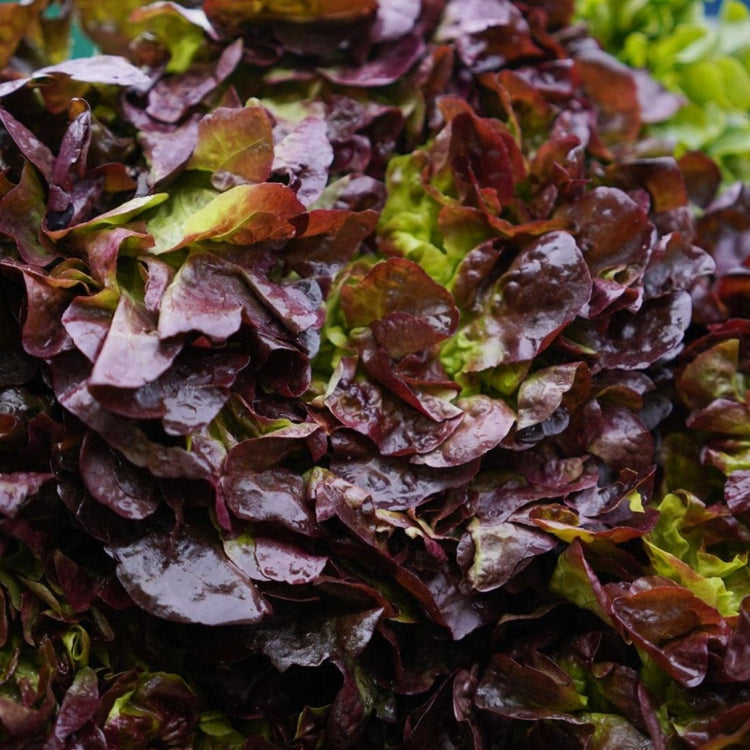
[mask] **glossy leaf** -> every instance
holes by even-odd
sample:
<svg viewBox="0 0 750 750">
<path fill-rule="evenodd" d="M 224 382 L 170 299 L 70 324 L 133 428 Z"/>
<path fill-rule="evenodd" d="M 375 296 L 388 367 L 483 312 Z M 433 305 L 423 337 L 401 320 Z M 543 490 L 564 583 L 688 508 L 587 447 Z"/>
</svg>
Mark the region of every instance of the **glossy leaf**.
<svg viewBox="0 0 750 750">
<path fill-rule="evenodd" d="M 242 182 L 264 182 L 270 174 L 274 154 L 270 120 L 261 106 L 249 106 L 241 109 L 219 108 L 199 121 L 196 146 L 186 168 L 212 172 L 212 184 L 220 189 Z"/>
<path fill-rule="evenodd" d="M 355 284 L 345 285 L 341 291 L 342 309 L 350 326 L 370 325 L 377 341 L 394 359 L 424 349 L 446 338 L 454 331 L 458 321 L 458 312 L 450 295 L 438 285 L 416 264 L 404 259 L 392 259 L 376 265 L 366 276 Z"/>
<path fill-rule="evenodd" d="M 271 609 L 250 580 L 233 565 L 220 549 L 186 533 L 174 538 L 161 532 L 150 532 L 132 544 L 116 547 L 113 551 L 117 564 L 117 575 L 125 589 L 140 606 L 158 617 L 174 622 L 195 623 L 207 625 L 255 624 L 270 614 Z"/>
<path fill-rule="evenodd" d="M 459 348 L 467 347 L 469 351 L 466 369 L 472 373 L 504 364 L 510 364 L 531 359 L 550 344 L 553 339 L 588 303 L 591 290 L 589 272 L 581 253 L 572 237 L 564 233 L 552 233 L 535 242 L 520 254 L 494 287 L 482 315 L 459 334 Z"/>
</svg>

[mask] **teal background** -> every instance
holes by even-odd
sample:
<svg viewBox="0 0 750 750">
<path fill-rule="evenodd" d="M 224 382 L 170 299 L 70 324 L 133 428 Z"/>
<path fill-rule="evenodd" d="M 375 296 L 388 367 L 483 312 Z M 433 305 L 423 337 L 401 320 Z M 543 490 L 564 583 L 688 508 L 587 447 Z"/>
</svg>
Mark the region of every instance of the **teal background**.
<svg viewBox="0 0 750 750">
<path fill-rule="evenodd" d="M 74 20 L 72 32 L 73 44 L 71 50 L 71 57 L 75 58 L 86 57 L 90 56 L 96 53 L 96 48 L 92 41 L 85 36 L 76 22 Z"/>
</svg>

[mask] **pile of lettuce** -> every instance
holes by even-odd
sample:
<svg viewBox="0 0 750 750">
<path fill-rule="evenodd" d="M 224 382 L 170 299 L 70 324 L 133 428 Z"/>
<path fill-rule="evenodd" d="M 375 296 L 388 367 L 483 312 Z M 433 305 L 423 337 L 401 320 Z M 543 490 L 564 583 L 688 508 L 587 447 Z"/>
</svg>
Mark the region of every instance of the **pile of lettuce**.
<svg viewBox="0 0 750 750">
<path fill-rule="evenodd" d="M 491 0 L 207 1 L 109 4 L 81 1 L 0 5 L 0 196 L 0 743 L 7 750 L 374 748 L 720 748 L 745 745 L 750 734 L 750 280 L 750 189 L 738 183 L 717 197 L 720 171 L 706 154 L 652 155 L 642 133 L 677 114 L 683 100 L 609 54 L 573 19 L 573 2 Z M 97 42 L 102 55 L 66 61 L 67 36 L 73 19 Z"/>
<path fill-rule="evenodd" d="M 697 151 L 710 155 L 720 167 L 727 182 L 750 179 L 750 21 L 750 10 L 746 3 L 735 0 L 723 0 L 717 17 L 706 17 L 702 0 L 650 0 L 646 2 L 621 2 L 617 0 L 579 0 L 576 5 L 576 16 L 587 24 L 591 33 L 625 64 L 647 70 L 667 88 L 683 97 L 684 105 L 674 116 L 650 129 L 650 137 L 667 144 L 678 153 Z"/>
</svg>

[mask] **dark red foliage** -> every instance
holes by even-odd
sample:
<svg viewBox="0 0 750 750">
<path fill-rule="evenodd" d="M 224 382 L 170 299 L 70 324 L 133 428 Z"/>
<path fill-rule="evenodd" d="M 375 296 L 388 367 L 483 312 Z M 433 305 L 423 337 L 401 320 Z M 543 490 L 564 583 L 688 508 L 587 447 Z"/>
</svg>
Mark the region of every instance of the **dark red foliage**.
<svg viewBox="0 0 750 750">
<path fill-rule="evenodd" d="M 71 4 L 105 55 L 48 65 L 44 17 L 33 20 L 29 3 L 13 3 L 14 24 L 0 42 L 0 469 L 0 746 L 20 750 L 356 748 L 676 748 L 742 744 L 749 731 L 750 586 L 746 574 L 750 528 L 749 327 L 750 203 L 745 185 L 718 193 L 720 173 L 705 155 L 644 152 L 641 127 L 672 115 L 681 101 L 607 54 L 572 19 L 572 2 L 496 0 L 323 0 L 313 3 L 208 0 L 202 3 L 157 3 L 103 17 L 90 1 Z"/>
</svg>

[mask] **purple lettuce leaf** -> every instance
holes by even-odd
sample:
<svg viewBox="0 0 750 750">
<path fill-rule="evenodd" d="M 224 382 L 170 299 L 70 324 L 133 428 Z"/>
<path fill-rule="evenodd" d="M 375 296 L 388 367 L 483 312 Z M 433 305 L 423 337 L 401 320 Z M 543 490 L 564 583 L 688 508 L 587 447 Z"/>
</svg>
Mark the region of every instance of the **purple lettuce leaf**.
<svg viewBox="0 0 750 750">
<path fill-rule="evenodd" d="M 555 585 L 560 592 L 572 597 L 588 596 L 592 610 L 630 638 L 641 648 L 645 650 L 664 671 L 680 684 L 689 687 L 699 686 L 706 678 L 709 667 L 709 652 L 725 649 L 730 632 L 727 622 L 717 611 L 687 589 L 661 577 L 638 577 L 633 580 L 602 584 L 587 558 L 588 550 L 576 541 L 564 551 L 558 564 L 558 580 Z M 593 555 L 599 566 L 605 561 Z M 613 560 L 605 564 L 611 567 Z"/>
<path fill-rule="evenodd" d="M 750 512 L 750 473 L 746 470 L 737 470 L 730 474 L 727 478 L 724 488 L 724 499 L 727 505 L 734 515 L 744 515 Z"/>
<path fill-rule="evenodd" d="M 227 455 L 218 489 L 218 501 L 226 506 L 238 518 L 249 521 L 277 523 L 290 530 L 305 535 L 316 536 L 318 532 L 314 510 L 309 500 L 305 480 L 300 474 L 286 467 L 283 462 L 291 455 L 305 454 L 319 429 L 315 423 L 292 424 L 271 431 L 261 437 L 254 437 L 238 442 Z"/>
<path fill-rule="evenodd" d="M 395 559 L 389 552 L 383 540 L 376 536 L 372 509 L 366 491 L 317 466 L 310 474 L 310 496 L 314 499 L 318 521 L 323 523 L 335 517 L 364 545 L 359 544 L 357 549 L 366 554 L 366 559 L 376 570 L 381 569 L 419 602 L 430 619 L 449 630 L 454 640 L 459 640 L 493 619 L 494 615 L 493 609 L 470 594 L 463 592 L 459 586 L 460 574 L 443 562 L 420 565 L 413 569 Z"/>
<path fill-rule="evenodd" d="M 708 667 L 708 653 L 711 646 L 725 645 L 728 635 L 726 622 L 715 610 L 704 603 L 690 592 L 664 580 L 639 579 L 624 596 L 615 595 L 617 584 L 608 584 L 611 599 L 610 610 L 616 623 L 622 626 L 637 644 L 649 652 L 657 662 L 681 684 L 689 686 L 700 684 L 705 678 Z"/>
<path fill-rule="evenodd" d="M 69 746 L 67 741 L 75 738 L 83 727 L 93 719 L 99 706 L 99 688 L 97 676 L 94 670 L 89 667 L 85 667 L 76 674 L 72 683 L 66 692 L 57 714 L 53 728 L 44 746 L 45 750 L 64 750 Z M 106 741 L 101 737 L 102 742 L 100 747 L 106 747 Z M 92 743 L 92 747 L 96 747 L 96 743 Z"/>
<path fill-rule="evenodd" d="M 39 231 L 45 212 L 44 190 L 35 170 L 29 163 L 25 162 L 20 181 L 5 195 L 0 203 L 0 232 L 14 241 L 21 259 L 26 263 L 33 266 L 44 266 L 56 259 L 56 254 L 43 233 Z"/>
<path fill-rule="evenodd" d="M 150 314 L 127 294 L 122 294 L 119 301 L 106 337 L 96 359 L 89 381 L 91 387 L 112 387 L 128 389 L 136 389 L 156 379 L 170 367 L 182 347 L 179 341 L 164 342 L 156 336 L 156 322 Z"/>
<path fill-rule="evenodd" d="M 158 326 L 158 334 L 161 339 L 167 339 L 196 330 L 215 341 L 224 341 L 241 327 L 244 312 L 250 308 L 259 308 L 239 274 L 239 269 L 217 257 L 204 251 L 193 251 L 179 269 L 173 281 L 167 289 L 161 302 Z"/>
<path fill-rule="evenodd" d="M 156 741 L 166 741 L 174 747 L 191 742 L 199 720 L 199 707 L 196 695 L 181 677 L 177 675 L 154 671 L 143 675 L 115 700 L 106 692 L 102 698 L 102 704 L 112 703 L 112 707 L 102 723 L 107 746 L 125 746 L 136 741 L 143 747 Z"/>
<path fill-rule="evenodd" d="M 361 653 L 367 647 L 383 611 L 376 609 L 346 615 L 322 617 L 317 622 L 281 623 L 275 627 L 267 626 L 258 628 L 249 636 L 252 645 L 267 654 L 276 668 L 282 672 L 294 665 L 309 667 L 317 667 L 329 660 L 342 664 Z"/>
<path fill-rule="evenodd" d="M 519 388 L 517 397 L 518 409 L 518 418 L 517 429 L 521 430 L 540 423 L 552 416 L 563 404 L 567 405 L 569 412 L 575 406 L 581 397 L 585 397 L 591 386 L 591 375 L 587 366 L 580 362 L 556 365 L 536 371 L 522 382 Z"/>
<path fill-rule="evenodd" d="M 154 478 L 146 471 L 133 465 L 107 445 L 105 441 L 94 433 L 89 431 L 82 442 L 80 456 L 80 465 L 81 477 L 87 489 L 94 498 L 124 518 L 135 520 L 141 520 L 153 514 L 161 503 L 161 496 Z"/>
<path fill-rule="evenodd" d="M 637 81 L 633 71 L 593 43 L 584 45 L 575 58 L 576 70 L 580 76 L 585 94 L 597 103 L 597 134 L 609 144 L 615 144 L 636 139 L 642 123 Z"/>
<path fill-rule="evenodd" d="M 412 463 L 425 465 L 434 469 L 465 465 L 480 458 L 500 444 L 510 430 L 515 420 L 515 416 L 510 408 L 503 401 L 480 395 L 475 395 L 457 401 L 456 405 L 463 413 L 460 424 L 437 449 L 427 454 L 418 454 L 411 459 Z"/>
<path fill-rule="evenodd" d="M 56 279 L 33 270 L 29 267 L 21 268 L 26 289 L 28 304 L 22 332 L 24 350 L 30 355 L 42 359 L 47 359 L 71 347 L 71 342 L 61 322 L 62 315 L 73 297 L 76 282 L 63 279 Z"/>
<path fill-rule="evenodd" d="M 62 138 L 58 153 L 54 160 L 50 180 L 50 190 L 47 208 L 46 224 L 53 229 L 58 229 L 70 223 L 80 223 L 80 210 L 85 206 L 86 199 L 76 201 L 76 188 L 79 187 L 86 174 L 89 153 L 92 137 L 91 111 L 87 106 L 82 106 L 80 113 L 72 117 Z M 89 201 L 90 198 L 84 189 L 83 194 Z"/>
<path fill-rule="evenodd" d="M 230 390 L 240 371 L 247 366 L 250 358 L 246 355 L 229 353 L 225 351 L 207 351 L 195 348 L 181 351 L 169 369 L 158 378 L 132 391 L 124 390 L 118 387 L 95 385 L 89 378 L 89 385 L 100 404 L 114 413 L 137 419 L 160 419 L 166 433 L 172 435 L 189 435 L 207 426 L 219 412 L 230 396 Z"/>
<path fill-rule="evenodd" d="M 452 181 L 459 196 L 483 209 L 508 205 L 513 200 L 515 184 L 525 178 L 525 164 L 517 144 L 503 123 L 496 119 L 479 117 L 467 103 L 458 97 L 445 97 L 440 100 L 440 110 L 447 123 L 445 128 L 439 133 L 431 150 L 431 170 L 437 180 Z"/>
<path fill-rule="evenodd" d="M 715 269 L 715 261 L 701 248 L 692 244 L 679 232 L 673 232 L 661 238 L 653 249 L 652 256 L 643 279 L 645 296 L 652 297 L 668 292 L 680 290 L 690 291 L 696 279 L 710 275 Z"/>
<path fill-rule="evenodd" d="M 0 374 L 0 478 L 7 480 L 0 534 L 0 643 L 13 656 L 0 683 L 0 745 L 16 748 L 365 746 L 640 748 L 738 741 L 746 731 L 748 625 L 741 560 L 748 517 L 745 373 L 748 356 L 747 195 L 735 187 L 713 203 L 718 173 L 709 161 L 690 154 L 675 163 L 657 142 L 638 140 L 641 127 L 671 112 L 678 101 L 601 51 L 582 26 L 572 26 L 573 2 L 490 0 L 326 1 L 308 6 L 208 0 L 202 9 L 130 0 L 109 11 L 83 0 L 74 9 L 105 51 L 130 57 L 57 64 L 63 40 L 40 9 L 10 4 L 34 25 L 9 29 L 2 98 Z M 698 494 L 678 532 L 659 503 L 661 492 L 681 486 Z M 690 546 L 683 561 L 671 547 L 655 563 L 654 540 L 670 533 Z"/>
<path fill-rule="evenodd" d="M 708 718 L 699 717 L 689 721 L 686 726 L 680 727 L 679 736 L 691 748 L 699 748 L 708 746 L 712 743 L 721 743 L 729 746 L 737 741 L 743 741 L 750 727 L 750 703 L 746 701 L 727 707 L 723 706 Z"/>
<path fill-rule="evenodd" d="M 35 136 L 31 131 L 4 108 L 0 106 L 0 120 L 23 156 L 38 169 L 41 175 L 45 180 L 49 180 L 52 172 L 54 158 L 50 148 Z"/>
<path fill-rule="evenodd" d="M 410 34 L 393 41 L 385 42 L 379 45 L 373 55 L 363 64 L 350 68 L 324 68 L 320 71 L 323 76 L 334 83 L 344 86 L 361 87 L 383 87 L 393 84 L 406 75 L 421 57 L 425 48 L 421 36 L 417 34 Z"/>
<path fill-rule="evenodd" d="M 328 557 L 311 553 L 301 546 L 283 538 L 262 532 L 244 533 L 239 536 L 225 539 L 223 543 L 225 554 L 243 573 L 253 580 L 261 582 L 273 581 L 295 585 L 311 584 L 319 580 L 328 562 Z"/>
<path fill-rule="evenodd" d="M 743 602 L 735 625 L 729 638 L 723 660 L 723 670 L 732 681 L 745 682 L 750 678 L 750 663 L 748 659 L 750 652 L 750 599 L 745 598 Z"/>
<path fill-rule="evenodd" d="M 147 90 L 152 84 L 151 79 L 142 71 L 123 58 L 112 55 L 100 55 L 89 57 L 72 59 L 37 70 L 31 79 L 43 79 L 48 76 L 61 76 L 68 77 L 73 81 L 103 85 L 119 86 L 127 88 L 133 88 L 140 91 Z"/>
<path fill-rule="evenodd" d="M 714 199 L 721 184 L 721 173 L 717 164 L 709 156 L 698 151 L 688 151 L 678 159 L 678 164 L 683 175 L 690 201 L 702 208 L 706 208 Z"/>
<path fill-rule="evenodd" d="M 345 284 L 341 290 L 341 307 L 347 322 L 352 327 L 369 325 L 378 343 L 395 359 L 428 348 L 450 336 L 457 326 L 459 314 L 449 293 L 437 284 L 416 264 L 405 259 L 395 258 L 376 264 L 363 279 L 352 279 L 353 283 Z"/>
<path fill-rule="evenodd" d="M 255 624 L 271 614 L 271 608 L 252 582 L 229 559 L 219 547 L 185 530 L 173 535 L 151 531 L 130 544 L 114 546 L 111 551 L 117 563 L 117 575 L 124 588 L 138 605 L 158 617 L 174 622 L 220 625 Z"/>
<path fill-rule="evenodd" d="M 663 357 L 673 357 L 681 346 L 684 334 L 690 322 L 692 306 L 690 296 L 685 292 L 674 292 L 655 299 L 645 301 L 641 309 L 635 314 L 625 310 L 617 311 L 606 319 L 606 329 L 599 323 L 578 321 L 565 330 L 565 345 L 580 355 L 593 358 L 595 369 L 607 368 L 638 369 L 647 367 Z"/>
<path fill-rule="evenodd" d="M 636 472 L 650 467 L 653 461 L 654 444 L 652 436 L 639 417 L 626 407 L 607 401 L 593 400 L 584 406 L 576 416 L 573 427 L 577 432 L 580 440 L 585 441 L 586 450 L 596 456 L 615 473 L 628 468 Z"/>
<path fill-rule="evenodd" d="M 346 208 L 316 209 L 300 217 L 298 233 L 278 253 L 288 268 L 306 278 L 316 279 L 326 297 L 333 279 L 359 248 L 362 242 L 372 231 L 377 221 L 378 215 L 376 211 L 368 208 L 362 211 L 354 212 Z"/>
<path fill-rule="evenodd" d="M 617 189 L 601 187 L 589 192 L 578 201 L 567 206 L 558 216 L 574 223 L 576 240 L 591 271 L 594 282 L 591 300 L 585 315 L 590 318 L 598 315 L 621 296 L 642 277 L 651 255 L 653 227 L 643 209 L 625 193 Z"/>
<path fill-rule="evenodd" d="M 78 349 L 92 363 L 97 359 L 111 326 L 114 310 L 118 302 L 118 297 L 109 289 L 90 296 L 76 296 L 62 315 L 62 322 L 68 335 Z"/>
<path fill-rule="evenodd" d="M 184 124 L 172 130 L 164 132 L 157 130 L 150 131 L 142 130 L 137 137 L 150 166 L 150 175 L 153 185 L 162 185 L 178 174 L 188 162 L 194 150 L 198 137 L 198 126 L 199 118 L 195 117 Z"/>
<path fill-rule="evenodd" d="M 658 123 L 667 120 L 677 113 L 686 103 L 685 99 L 678 94 L 668 90 L 645 70 L 637 69 L 632 71 L 636 86 L 637 94 L 642 122 L 646 124 Z M 683 172 L 682 158 L 689 155 L 685 154 L 680 159 L 680 167 Z"/>
<path fill-rule="evenodd" d="M 242 41 L 238 40 L 225 48 L 215 64 L 209 63 L 195 64 L 185 72 L 162 77 L 148 91 L 148 103 L 145 112 L 156 121 L 168 124 L 174 124 L 180 121 L 205 98 L 214 92 L 231 74 L 239 63 L 242 55 Z"/>
<path fill-rule="evenodd" d="M 102 407 L 89 390 L 86 382 L 90 371 L 87 363 L 72 353 L 65 356 L 56 357 L 52 364 L 52 371 L 55 393 L 60 404 L 106 440 L 108 444 L 122 453 L 124 457 L 137 466 L 147 468 L 154 476 L 200 478 L 209 478 L 216 472 L 216 456 L 209 452 L 204 454 L 195 440 L 192 452 L 176 445 L 165 445 L 150 439 L 136 421 L 120 417 Z"/>
<path fill-rule="evenodd" d="M 422 414 L 438 422 L 457 418 L 462 411 L 448 400 L 458 388 L 443 373 L 430 358 L 429 349 L 404 356 L 400 361 L 394 362 L 386 350 L 376 344 L 370 330 L 352 330 L 351 342 L 360 353 L 360 361 L 365 372 L 394 395 L 401 399 Z"/>
<path fill-rule="evenodd" d="M 509 718 L 533 721 L 544 719 L 556 719 L 580 724 L 584 719 L 577 719 L 573 714 L 582 710 L 585 705 L 572 677 L 551 659 L 540 652 L 532 652 L 529 656 L 529 663 L 522 663 L 503 653 L 495 653 L 477 688 L 475 702 L 478 708 Z"/>
<path fill-rule="evenodd" d="M 512 522 L 487 523 L 475 518 L 469 524 L 466 532 L 460 541 L 457 552 L 458 560 L 462 567 L 468 584 L 476 591 L 485 592 L 497 589 L 505 585 L 531 563 L 534 558 L 556 548 L 559 543 L 553 537 L 535 529 Z"/>
<path fill-rule="evenodd" d="M 236 467 L 231 451 L 227 461 L 227 466 L 220 480 L 219 489 L 221 500 L 237 518 L 247 521 L 278 524 L 292 531 L 305 535 L 316 535 L 318 531 L 313 510 L 307 503 L 304 479 L 296 473 L 284 467 L 271 468 L 260 471 L 249 471 L 240 465 Z"/>
<path fill-rule="evenodd" d="M 45 727 L 54 716 L 57 707 L 51 681 L 57 676 L 56 661 L 57 657 L 53 644 L 48 639 L 36 648 L 35 658 L 25 666 L 33 671 L 37 679 L 32 683 L 17 672 L 17 666 L 10 671 L 8 683 L 12 690 L 9 695 L 0 695 L 0 722 L 4 736 L 12 748 L 21 750 L 39 743 L 42 738 Z"/>
<path fill-rule="evenodd" d="M 696 224 L 697 244 L 709 252 L 716 264 L 716 274 L 719 278 L 743 263 L 750 253 L 749 241 L 750 223 L 748 219 L 747 207 L 750 196 L 747 186 L 737 183 L 723 192 L 715 201 L 708 206 Z"/>
<path fill-rule="evenodd" d="M 685 206 L 688 201 L 688 194 L 683 174 L 677 162 L 672 157 L 657 157 L 653 158 L 628 160 L 615 164 L 608 175 L 613 183 L 625 191 L 646 190 L 650 198 L 650 211 L 655 213 L 666 212 Z"/>
<path fill-rule="evenodd" d="M 329 410 L 342 424 L 370 438 L 384 456 L 401 456 L 434 451 L 457 429 L 461 420 L 461 412 L 456 417 L 438 422 L 391 395 L 377 384 L 364 378 L 355 377 L 351 367 L 343 366 L 338 373 L 334 373 L 333 387 L 324 400 Z"/>
<path fill-rule="evenodd" d="M 451 489 L 462 487 L 470 482 L 477 470 L 476 465 L 465 465 L 434 468 L 430 467 L 412 466 L 397 458 L 387 458 L 369 454 L 357 458 L 348 452 L 341 455 L 334 455 L 331 464 L 331 471 L 351 484 L 364 491 L 370 496 L 373 506 L 385 510 L 398 511 L 416 507 Z"/>
<path fill-rule="evenodd" d="M 373 26 L 370 32 L 371 38 L 376 42 L 381 42 L 399 38 L 411 32 L 420 16 L 420 3 L 415 0 L 379 0 L 376 15 Z"/>
<path fill-rule="evenodd" d="M 541 51 L 533 42 L 529 25 L 520 10 L 509 0 L 463 0 L 449 3 L 435 38 L 440 42 L 453 42 L 459 57 L 464 65 L 476 74 L 506 66 L 517 59 L 540 55 Z"/>
<path fill-rule="evenodd" d="M 313 280 L 291 281 L 285 284 L 276 283 L 270 280 L 262 265 L 244 267 L 240 272 L 256 296 L 274 316 L 281 323 L 294 334 L 304 334 L 323 326 L 325 316 L 322 306 L 322 297 L 317 283 Z"/>
<path fill-rule="evenodd" d="M 319 118 L 311 117 L 304 119 L 288 132 L 275 144 L 272 167 L 273 173 L 286 177 L 289 185 L 295 192 L 299 200 L 304 206 L 309 207 L 316 202 L 321 195 L 328 181 L 329 169 L 333 161 L 334 153 L 327 136 L 327 124 Z"/>
<path fill-rule="evenodd" d="M 591 291 L 590 275 L 583 257 L 574 240 L 569 234 L 559 232 L 546 235 L 528 247 L 515 258 L 509 270 L 496 283 L 487 296 L 482 315 L 461 332 L 473 349 L 466 367 L 469 372 L 481 371 L 503 364 L 508 364 L 530 360 L 550 345 L 555 336 L 582 311 L 588 303 Z"/>
</svg>

